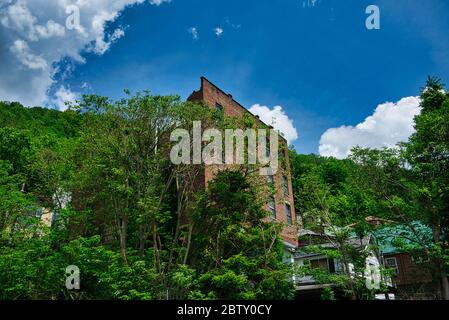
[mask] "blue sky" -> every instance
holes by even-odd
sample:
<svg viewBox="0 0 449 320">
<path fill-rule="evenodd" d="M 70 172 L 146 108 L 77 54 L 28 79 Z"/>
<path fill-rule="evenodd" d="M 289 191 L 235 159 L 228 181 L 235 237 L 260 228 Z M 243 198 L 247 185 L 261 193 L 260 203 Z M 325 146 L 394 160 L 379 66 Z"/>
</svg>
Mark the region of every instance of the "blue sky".
<svg viewBox="0 0 449 320">
<path fill-rule="evenodd" d="M 437 75 L 447 82 L 449 78 L 449 2 L 442 0 L 369 0 L 319 0 L 313 5 L 306 0 L 284 0 L 280 1 L 256 0 L 233 1 L 213 0 L 173 0 L 169 3 L 154 6 L 148 2 L 117 10 L 121 15 L 105 24 L 105 35 L 117 29 L 124 30 L 124 36 L 112 43 L 107 51 L 101 54 L 92 50 L 79 49 L 83 61 L 72 63 L 57 63 L 63 71 L 51 75 L 49 96 L 62 86 L 77 94 L 92 92 L 114 98 L 120 97 L 124 88 L 134 91 L 147 89 L 156 94 L 178 94 L 184 99 L 194 90 L 199 89 L 199 76 L 205 76 L 247 107 L 258 104 L 271 108 L 280 105 L 299 133 L 299 138 L 292 142 L 300 153 L 317 153 L 322 135 L 330 128 L 353 126 L 364 122 L 381 103 L 399 101 L 405 97 L 417 96 L 428 75 Z M 373 3 L 380 8 L 381 30 L 367 30 L 365 8 Z M 196 40 L 188 30 L 194 26 L 199 34 Z M 218 37 L 213 30 L 218 27 L 224 32 Z"/>
</svg>

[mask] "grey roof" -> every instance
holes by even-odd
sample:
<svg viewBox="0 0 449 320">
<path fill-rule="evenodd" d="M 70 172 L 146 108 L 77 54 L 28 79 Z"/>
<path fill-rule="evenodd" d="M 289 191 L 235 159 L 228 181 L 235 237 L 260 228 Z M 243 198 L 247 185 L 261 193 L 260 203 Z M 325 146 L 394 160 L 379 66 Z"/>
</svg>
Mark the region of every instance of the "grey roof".
<svg viewBox="0 0 449 320">
<path fill-rule="evenodd" d="M 338 244 L 334 242 L 324 242 L 326 243 L 316 244 L 312 244 L 309 246 L 304 247 L 299 249 L 297 253 L 295 254 L 295 258 L 311 257 L 321 255 L 316 253 L 311 252 L 307 252 L 307 250 L 303 250 L 306 248 L 312 246 L 319 246 L 320 248 L 327 249 L 336 249 L 338 248 Z M 358 237 L 354 236 L 350 238 L 347 240 L 347 244 L 352 246 L 357 249 L 362 251 L 367 249 L 368 247 L 371 243 L 372 237 L 371 235 L 367 235 L 361 239 Z"/>
</svg>

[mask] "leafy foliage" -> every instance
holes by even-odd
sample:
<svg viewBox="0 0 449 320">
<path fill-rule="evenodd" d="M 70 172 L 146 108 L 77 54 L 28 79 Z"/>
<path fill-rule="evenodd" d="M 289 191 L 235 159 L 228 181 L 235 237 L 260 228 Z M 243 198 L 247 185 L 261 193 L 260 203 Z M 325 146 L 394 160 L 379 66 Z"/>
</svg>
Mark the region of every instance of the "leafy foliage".
<svg viewBox="0 0 449 320">
<path fill-rule="evenodd" d="M 282 245 L 279 240 L 279 226 L 268 223 L 258 194 L 247 176 L 237 172 L 222 172 L 206 192 L 199 192 L 194 185 L 204 168 L 200 166 L 173 165 L 168 158 L 171 146 L 170 133 L 177 128 L 192 129 L 192 121 L 202 121 L 203 126 L 222 126 L 224 122 L 238 126 L 240 121 L 217 115 L 207 106 L 180 101 L 177 96 L 153 96 L 147 92 L 132 95 L 128 92 L 127 98 L 114 102 L 100 96 L 85 96 L 78 105 L 64 112 L 39 108 L 26 109 L 17 103 L 0 103 L 0 268 L 0 299 L 255 299 L 274 299 L 291 298 L 293 294 L 289 270 L 282 262 Z M 66 267 L 72 265 L 79 267 L 81 274 L 81 289 L 73 291 L 65 289 Z M 51 213 L 54 219 L 50 227 L 39 217 L 43 213 Z"/>
</svg>

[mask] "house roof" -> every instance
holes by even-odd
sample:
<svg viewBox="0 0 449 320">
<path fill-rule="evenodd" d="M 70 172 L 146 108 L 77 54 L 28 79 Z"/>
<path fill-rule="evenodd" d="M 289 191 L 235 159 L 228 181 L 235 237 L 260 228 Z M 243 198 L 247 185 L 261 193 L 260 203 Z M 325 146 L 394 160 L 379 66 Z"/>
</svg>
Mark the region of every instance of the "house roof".
<svg viewBox="0 0 449 320">
<path fill-rule="evenodd" d="M 403 252 L 408 248 L 413 249 L 413 247 L 420 248 L 422 243 L 431 246 L 433 238 L 432 230 L 424 224 L 418 221 L 414 221 L 408 225 L 404 224 L 389 224 L 379 228 L 371 234 L 361 239 L 354 234 L 351 238 L 349 238 L 347 243 L 361 249 L 366 249 L 371 243 L 374 238 L 380 252 L 384 254 L 390 254 Z M 299 236 L 312 237 L 324 237 L 330 235 L 322 235 L 309 230 L 304 229 L 299 231 Z M 318 245 L 322 248 L 338 248 L 334 243 L 326 242 Z M 302 254 L 302 256 L 309 256 L 314 254 L 308 253 L 303 252 L 297 254 Z"/>
<path fill-rule="evenodd" d="M 416 246 L 419 242 L 429 245 L 432 243 L 432 231 L 429 227 L 418 221 L 414 221 L 408 225 L 403 224 L 391 225 L 386 226 L 374 232 L 374 235 L 377 241 L 380 251 L 384 254 L 400 253 L 404 251 L 403 247 L 411 247 Z"/>
<path fill-rule="evenodd" d="M 324 233 L 318 233 L 314 231 L 306 229 L 300 229 L 298 232 L 298 236 L 309 236 L 324 237 L 322 236 L 334 237 L 334 235 L 330 232 L 327 230 L 324 231 Z"/>
<path fill-rule="evenodd" d="M 300 258 L 311 257 L 321 255 L 316 253 L 311 252 L 307 252 L 306 248 L 309 247 L 318 246 L 323 249 L 337 249 L 339 244 L 332 242 L 326 242 L 319 244 L 314 244 L 300 248 L 296 254 L 295 253 L 295 258 Z M 354 235 L 347 240 L 346 244 L 351 246 L 361 251 L 366 250 L 372 242 L 372 235 L 368 235 L 362 238 L 358 237 Z"/>
</svg>

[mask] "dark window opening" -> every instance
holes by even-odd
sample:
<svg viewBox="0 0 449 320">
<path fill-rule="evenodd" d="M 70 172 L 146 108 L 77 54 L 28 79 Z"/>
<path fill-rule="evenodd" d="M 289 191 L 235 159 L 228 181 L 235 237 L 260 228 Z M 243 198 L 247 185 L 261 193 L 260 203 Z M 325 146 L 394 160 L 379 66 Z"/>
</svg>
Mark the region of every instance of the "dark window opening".
<svg viewBox="0 0 449 320">
<path fill-rule="evenodd" d="M 287 177 L 283 176 L 283 182 L 284 194 L 288 196 L 289 194 L 289 186 Z"/>
<path fill-rule="evenodd" d="M 399 271 L 396 258 L 394 257 L 390 257 L 392 258 L 386 258 L 385 261 L 385 265 L 388 269 L 392 269 L 395 270 L 395 275 L 398 275 Z"/>
<path fill-rule="evenodd" d="M 283 147 L 280 147 L 278 153 L 279 159 L 281 159 L 281 160 L 285 158 L 285 151 Z"/>
<path fill-rule="evenodd" d="M 276 212 L 275 201 L 274 197 L 270 197 L 270 199 L 268 203 L 269 213 L 270 211 L 271 218 L 276 219 Z"/>
<path fill-rule="evenodd" d="M 330 259 L 328 260 L 329 264 L 329 272 L 331 273 L 335 273 L 335 264 L 334 259 Z"/>
<path fill-rule="evenodd" d="M 224 110 L 222 105 L 218 103 L 216 103 L 215 107 L 217 111 L 223 113 L 223 109 Z"/>
<path fill-rule="evenodd" d="M 292 217 L 291 206 L 289 204 L 285 204 L 285 208 L 287 219 L 288 224 L 291 225 L 292 225 L 293 221 L 292 222 Z"/>
<path fill-rule="evenodd" d="M 271 147 L 270 140 L 267 136 L 266 139 L 266 156 L 269 157 L 271 156 Z"/>
<path fill-rule="evenodd" d="M 314 269 L 320 269 L 324 271 L 326 271 L 330 273 L 335 273 L 335 264 L 334 259 L 322 258 L 321 259 L 317 259 L 313 260 L 310 261 L 311 267 Z"/>
<path fill-rule="evenodd" d="M 318 259 L 312 260 L 310 261 L 312 269 L 320 269 L 324 271 L 329 271 L 328 267 L 329 269 L 328 259 L 324 258 L 325 259 Z"/>
</svg>

